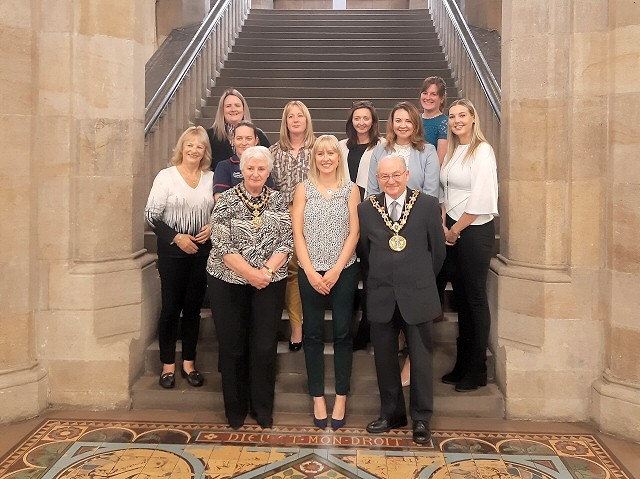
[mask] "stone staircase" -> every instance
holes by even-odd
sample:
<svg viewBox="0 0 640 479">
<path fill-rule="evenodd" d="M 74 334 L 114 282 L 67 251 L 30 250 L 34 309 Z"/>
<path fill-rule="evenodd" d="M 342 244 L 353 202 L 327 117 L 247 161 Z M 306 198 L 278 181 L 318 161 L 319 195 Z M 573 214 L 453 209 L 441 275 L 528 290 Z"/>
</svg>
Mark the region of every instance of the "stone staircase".
<svg viewBox="0 0 640 479">
<path fill-rule="evenodd" d="M 252 10 L 216 84 L 196 122 L 208 128 L 212 124 L 220 94 L 228 87 L 236 87 L 248 101 L 254 121 L 274 143 L 278 137 L 283 106 L 291 99 L 301 100 L 310 108 L 315 134 L 333 134 L 343 139 L 346 115 L 354 99 L 371 99 L 378 110 L 384 132 L 389 111 L 399 101 L 406 100 L 418 103 L 419 89 L 425 76 L 440 75 L 447 81 L 449 102 L 458 95 L 427 10 L 315 11 Z M 220 376 L 217 370 L 217 342 L 210 310 L 203 309 L 197 364 L 207 381 L 202 388 L 192 388 L 178 375 L 174 390 L 162 390 L 158 384 L 158 375 L 161 369 L 157 340 L 146 351 L 145 372 L 132 387 L 132 408 L 181 409 L 187 403 L 190 409 L 222 411 L 223 407 Z M 455 359 L 455 339 L 457 335 L 457 314 L 448 310 L 443 321 L 435 324 L 434 386 L 436 415 L 504 418 L 504 398 L 493 380 L 495 366 L 491 354 L 488 361 L 489 385 L 477 391 L 463 394 L 454 392 L 453 386 L 442 384 L 438 378 L 451 369 Z M 278 353 L 275 413 L 311 413 L 312 402 L 306 391 L 306 376 L 303 352 L 291 353 L 288 349 L 288 320 L 285 312 L 281 327 Z M 375 417 L 380 410 L 374 362 L 371 351 L 356 351 L 354 355 L 351 391 L 347 414 Z M 330 315 L 328 311 L 325 335 L 327 342 L 325 350 L 328 403 L 331 407 L 333 368 Z M 181 360 L 178 343 L 177 364 Z"/>
<path fill-rule="evenodd" d="M 310 110 L 315 134 L 332 134 L 344 138 L 346 116 L 354 99 L 372 100 L 379 113 L 382 131 L 386 131 L 386 120 L 390 110 L 397 102 L 406 100 L 418 103 L 419 91 L 424 77 L 432 75 L 442 75 L 448 86 L 448 98 L 455 99 L 457 90 L 427 10 L 352 10 L 344 11 L 310 10 L 252 10 L 205 105 L 201 109 L 197 123 L 206 127 L 212 126 L 220 94 L 227 88 L 235 86 L 245 97 L 250 107 L 253 120 L 267 135 L 272 142 L 277 141 L 283 106 L 292 99 L 303 101 Z"/>
<path fill-rule="evenodd" d="M 161 367 L 157 340 L 147 348 L 145 356 L 145 372 L 132 388 L 132 408 L 137 409 L 181 409 L 187 403 L 190 410 L 223 410 L 223 404 L 220 375 L 217 371 L 217 340 L 210 310 L 203 309 L 198 354 L 196 362 L 206 381 L 202 388 L 193 388 L 177 374 L 175 389 L 165 390 L 158 385 L 158 377 Z M 441 383 L 438 378 L 452 368 L 455 356 L 455 339 L 457 335 L 456 313 L 445 313 L 445 320 L 434 325 L 435 350 L 434 355 L 434 379 L 435 413 L 440 416 L 459 416 L 501 418 L 505 415 L 502 396 L 494 382 L 493 373 L 495 369 L 492 354 L 488 358 L 489 386 L 470 393 L 455 393 L 452 386 Z M 313 402 L 307 393 L 304 351 L 290 352 L 288 348 L 288 319 L 285 312 L 281 326 L 281 339 L 278 349 L 275 409 L 276 413 L 310 413 Z M 373 417 L 379 413 L 378 390 L 372 349 L 354 352 L 351 387 L 351 392 L 348 402 L 349 415 Z M 327 401 L 331 405 L 334 384 L 333 353 L 331 343 L 331 315 L 329 310 L 326 315 L 325 340 L 325 369 Z M 180 364 L 180 343 L 178 342 L 176 361 Z M 405 398 L 408 407 L 409 395 L 406 387 Z"/>
</svg>

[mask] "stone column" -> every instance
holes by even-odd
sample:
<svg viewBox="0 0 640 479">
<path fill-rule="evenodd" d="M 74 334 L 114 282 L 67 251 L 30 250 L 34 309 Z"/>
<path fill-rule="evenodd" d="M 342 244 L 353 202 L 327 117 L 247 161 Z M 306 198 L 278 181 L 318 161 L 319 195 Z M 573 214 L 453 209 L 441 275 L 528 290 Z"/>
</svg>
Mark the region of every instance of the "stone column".
<svg viewBox="0 0 640 479">
<path fill-rule="evenodd" d="M 2 24 L 2 132 L 0 137 L 4 153 L 1 160 L 3 221 L 0 237 L 3 245 L 0 261 L 3 265 L 0 349 L 0 399 L 13 405 L 4 409 L 0 419 L 12 419 L 34 414 L 48 404 L 99 407 L 127 406 L 131 381 L 143 367 L 142 354 L 154 333 L 158 299 L 158 278 L 153 259 L 143 248 L 143 210 L 147 194 L 143 169 L 144 67 L 154 45 L 154 4 L 145 0 L 98 0 L 23 2 L 15 0 L 2 2 L 0 17 Z"/>
<path fill-rule="evenodd" d="M 606 332 L 605 369 L 601 377 L 594 383 L 592 417 L 603 430 L 640 441 L 640 302 L 638 294 L 640 290 L 640 242 L 637 235 L 640 230 L 640 168 L 637 163 L 640 150 L 640 83 L 638 79 L 640 68 L 640 7 L 636 2 L 610 1 L 606 9 L 596 12 L 606 18 L 610 41 L 605 45 L 597 35 L 589 35 L 585 50 L 603 50 L 604 63 L 608 71 L 607 85 L 601 84 L 600 91 L 608 92 L 607 108 L 599 110 L 605 115 L 608 147 L 602 156 L 606 164 L 606 206 L 603 212 L 606 219 L 605 227 L 600 233 L 606 240 L 606 269 L 603 275 L 603 302 L 607 316 Z M 588 73 L 594 68 L 602 68 L 591 60 L 584 63 L 583 71 Z"/>
<path fill-rule="evenodd" d="M 517 0 L 503 3 L 502 108 L 502 155 L 500 162 L 501 255 L 492 264 L 493 274 L 490 279 L 494 318 L 493 342 L 496 346 L 499 383 L 505 394 L 508 418 L 584 420 L 594 417 L 604 424 L 591 403 L 594 380 L 607 404 L 613 396 L 628 406 L 627 414 L 613 413 L 637 432 L 640 428 L 637 301 L 638 278 L 640 251 L 633 236 L 639 225 L 637 167 L 634 160 L 637 155 L 639 98 L 637 82 L 638 56 L 637 8 L 625 2 Z M 630 22 L 626 27 L 611 27 L 616 14 Z M 619 5 L 627 5 L 627 14 L 619 15 Z M 616 386 L 606 382 L 616 377 Z"/>
<path fill-rule="evenodd" d="M 0 388 L 0 422 L 33 416 L 46 406 L 47 380 L 45 369 L 37 358 L 34 335 L 34 314 L 38 301 L 37 220 L 34 213 L 36 200 L 34 170 L 38 167 L 32 163 L 32 140 L 37 135 L 34 112 L 36 92 L 34 77 L 37 70 L 32 53 L 35 45 L 32 33 L 34 20 L 33 3 L 16 0 L 0 1 L 0 110 L 0 201 L 0 245 Z"/>
<path fill-rule="evenodd" d="M 606 136 L 599 134 L 605 125 L 606 93 L 575 72 L 585 68 L 585 40 L 580 29 L 603 31 L 603 25 L 580 25 L 581 8 L 595 3 L 587 0 L 551 2 L 543 0 L 516 0 L 503 3 L 501 158 L 499 162 L 501 255 L 491 264 L 494 272 L 490 279 L 494 320 L 493 343 L 497 345 L 497 377 L 505 395 L 507 418 L 582 420 L 589 418 L 590 387 L 602 369 L 604 360 L 604 326 L 605 312 L 601 299 L 601 271 L 605 261 L 603 237 L 605 214 L 604 179 Z M 607 49 L 587 53 L 597 68 L 604 57 Z M 595 68 L 595 81 L 603 84 L 603 69 Z"/>
</svg>

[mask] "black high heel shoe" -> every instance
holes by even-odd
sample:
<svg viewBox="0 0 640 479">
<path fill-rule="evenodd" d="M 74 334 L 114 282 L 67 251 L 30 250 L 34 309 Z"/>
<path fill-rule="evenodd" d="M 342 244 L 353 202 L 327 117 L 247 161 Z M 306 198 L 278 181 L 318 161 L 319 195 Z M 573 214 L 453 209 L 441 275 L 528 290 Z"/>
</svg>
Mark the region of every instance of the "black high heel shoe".
<svg viewBox="0 0 640 479">
<path fill-rule="evenodd" d="M 295 352 L 299 351 L 302 347 L 303 343 L 301 342 L 293 342 L 289 341 L 289 350 Z"/>
<path fill-rule="evenodd" d="M 204 384 L 204 379 L 200 372 L 195 369 L 187 374 L 183 367 L 181 369 L 181 376 L 186 379 L 189 384 L 194 387 L 200 387 Z"/>
<path fill-rule="evenodd" d="M 313 418 L 313 422 L 314 426 L 322 430 L 323 430 L 327 427 L 328 421 L 328 417 L 327 417 L 320 419 L 316 418 L 314 414 Z"/>
<path fill-rule="evenodd" d="M 336 431 L 340 429 L 345 426 L 346 422 L 346 413 L 345 416 L 341 419 L 337 419 L 331 418 L 331 426 L 333 431 Z"/>
</svg>

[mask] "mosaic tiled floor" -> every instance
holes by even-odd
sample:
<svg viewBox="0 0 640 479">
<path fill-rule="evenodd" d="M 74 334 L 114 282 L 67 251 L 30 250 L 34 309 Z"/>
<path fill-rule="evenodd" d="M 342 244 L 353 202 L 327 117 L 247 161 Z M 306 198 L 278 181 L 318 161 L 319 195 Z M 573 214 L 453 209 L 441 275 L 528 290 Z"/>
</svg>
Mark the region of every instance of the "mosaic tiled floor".
<svg viewBox="0 0 640 479">
<path fill-rule="evenodd" d="M 400 430 L 375 437 L 358 428 L 322 433 L 312 428 L 283 426 L 268 430 L 246 425 L 240 432 L 215 424 L 128 423 L 117 422 L 46 420 L 0 461 L 0 479 L 99 479 L 106 478 L 129 479 L 172 478 L 215 479 L 231 478 L 326 479 L 406 479 L 410 478 L 493 479 L 517 478 L 538 479 L 633 479 L 618 464 L 610 452 L 592 435 L 500 433 L 492 432 L 434 431 L 431 446 L 421 447 L 412 444 L 410 429 Z"/>
</svg>

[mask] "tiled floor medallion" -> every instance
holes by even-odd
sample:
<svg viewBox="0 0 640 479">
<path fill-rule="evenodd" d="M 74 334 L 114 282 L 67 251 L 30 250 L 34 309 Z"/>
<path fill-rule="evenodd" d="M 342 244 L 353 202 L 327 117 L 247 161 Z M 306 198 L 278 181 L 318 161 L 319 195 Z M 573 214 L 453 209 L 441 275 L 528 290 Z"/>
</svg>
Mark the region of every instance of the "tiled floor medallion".
<svg viewBox="0 0 640 479">
<path fill-rule="evenodd" d="M 632 479 L 593 435 L 573 435 L 444 431 L 435 431 L 431 446 L 419 447 L 412 443 L 409 429 L 373 437 L 360 429 L 346 429 L 337 433 L 321 433 L 307 427 L 276 427 L 270 431 L 248 426 L 237 432 L 224 426 L 196 424 L 129 423 L 47 420 L 0 461 L 0 479 L 142 479 L 163 478 L 206 479 L 310 479 L 397 479 L 420 478 L 447 479 Z"/>
</svg>

